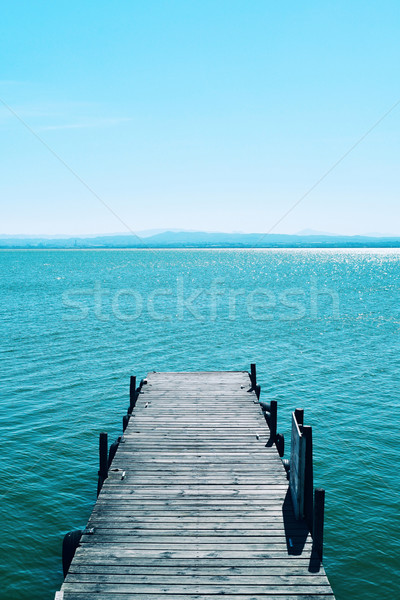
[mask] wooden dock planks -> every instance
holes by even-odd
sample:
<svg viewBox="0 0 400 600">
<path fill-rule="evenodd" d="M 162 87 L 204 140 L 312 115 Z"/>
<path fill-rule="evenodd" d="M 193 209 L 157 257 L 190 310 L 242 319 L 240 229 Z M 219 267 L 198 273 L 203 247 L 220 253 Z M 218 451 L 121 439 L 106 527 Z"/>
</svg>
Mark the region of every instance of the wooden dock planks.
<svg viewBox="0 0 400 600">
<path fill-rule="evenodd" d="M 304 522 L 295 520 L 285 471 L 274 445 L 266 448 L 269 432 L 247 372 L 207 372 L 203 373 L 151 373 L 143 387 L 87 526 L 88 533 L 83 535 L 61 590 L 64 600 L 213 600 L 217 596 L 230 600 L 288 600 L 335 599 L 323 568 L 311 557 L 312 543 Z"/>
</svg>

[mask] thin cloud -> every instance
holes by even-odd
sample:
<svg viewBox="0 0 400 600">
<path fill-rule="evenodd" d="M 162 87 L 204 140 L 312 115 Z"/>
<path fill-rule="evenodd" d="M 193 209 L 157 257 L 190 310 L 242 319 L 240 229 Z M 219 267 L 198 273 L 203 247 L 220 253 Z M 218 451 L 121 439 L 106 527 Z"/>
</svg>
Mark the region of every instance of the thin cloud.
<svg viewBox="0 0 400 600">
<path fill-rule="evenodd" d="M 26 82 L 17 80 L 0 80 L 0 86 L 8 86 L 21 85 L 25 85 Z"/>
<path fill-rule="evenodd" d="M 122 123 L 132 121 L 131 117 L 101 116 L 90 116 L 86 114 L 89 112 L 101 112 L 101 107 L 92 103 L 65 102 L 55 103 L 50 102 L 42 105 L 34 104 L 26 105 L 14 105 L 15 110 L 22 118 L 31 122 L 37 131 L 65 130 L 109 127 L 116 126 Z M 6 108 L 0 107 L 0 122 L 4 123 L 12 120 L 13 116 Z"/>
<path fill-rule="evenodd" d="M 120 124 L 121 123 L 132 121 L 132 118 L 100 118 L 98 119 L 93 119 L 76 123 L 72 123 L 58 124 L 42 126 L 37 127 L 36 129 L 42 131 L 57 130 L 80 129 L 87 128 L 108 127 Z"/>
</svg>

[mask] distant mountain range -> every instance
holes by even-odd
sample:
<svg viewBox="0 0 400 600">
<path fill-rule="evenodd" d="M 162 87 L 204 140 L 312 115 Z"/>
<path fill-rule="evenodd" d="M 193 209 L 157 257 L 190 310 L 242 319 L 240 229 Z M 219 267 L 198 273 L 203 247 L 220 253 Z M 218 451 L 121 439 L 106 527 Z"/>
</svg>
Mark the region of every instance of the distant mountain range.
<svg viewBox="0 0 400 600">
<path fill-rule="evenodd" d="M 400 247 L 400 236 L 378 237 L 374 234 L 367 236 L 346 236 L 315 232 L 311 230 L 305 230 L 296 235 L 252 233 L 229 233 L 173 230 L 166 231 L 160 230 L 149 230 L 136 234 L 117 234 L 79 237 L 75 236 L 41 236 L 18 236 L 0 235 L 0 249 L 50 249 L 141 248 L 286 248 L 373 247 Z"/>
</svg>

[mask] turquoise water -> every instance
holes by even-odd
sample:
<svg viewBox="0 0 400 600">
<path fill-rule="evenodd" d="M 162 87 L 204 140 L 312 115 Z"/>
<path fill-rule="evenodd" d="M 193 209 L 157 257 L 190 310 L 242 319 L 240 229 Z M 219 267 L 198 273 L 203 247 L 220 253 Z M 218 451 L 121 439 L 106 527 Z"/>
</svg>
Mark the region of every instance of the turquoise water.
<svg viewBox="0 0 400 600">
<path fill-rule="evenodd" d="M 52 599 L 62 582 L 61 545 L 64 532 L 84 526 L 96 499 L 98 432 L 106 430 L 112 439 L 120 433 L 122 418 L 128 404 L 129 374 L 142 377 L 150 370 L 247 370 L 255 361 L 263 399 L 278 399 L 279 430 L 289 439 L 290 411 L 299 406 L 305 409 L 305 422 L 313 426 L 315 454 L 315 484 L 326 488 L 325 566 L 338 600 L 388 599 L 398 597 L 399 561 L 398 557 L 400 476 L 397 461 L 400 438 L 399 417 L 400 317 L 400 253 L 396 250 L 215 250 L 49 251 L 0 251 L 0 335 L 1 343 L 0 422 L 2 434 L 0 525 L 1 534 L 0 597 L 15 600 Z"/>
</svg>

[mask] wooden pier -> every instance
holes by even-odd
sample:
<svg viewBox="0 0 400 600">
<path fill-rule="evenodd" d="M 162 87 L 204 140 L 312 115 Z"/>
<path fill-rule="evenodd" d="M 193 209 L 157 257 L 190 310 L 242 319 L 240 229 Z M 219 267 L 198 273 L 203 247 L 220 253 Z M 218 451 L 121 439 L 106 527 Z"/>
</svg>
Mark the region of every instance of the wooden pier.
<svg viewBox="0 0 400 600">
<path fill-rule="evenodd" d="M 84 532 L 68 534 L 64 542 L 64 569 L 67 574 L 61 589 L 56 595 L 56 600 L 212 600 L 222 596 L 227 600 L 335 600 L 322 564 L 323 494 L 320 490 L 314 499 L 312 485 L 312 459 L 310 464 L 310 431 L 304 435 L 301 410 L 293 414 L 292 457 L 284 466 L 277 450 L 282 454 L 283 438 L 276 432 L 276 403 L 262 404 L 258 398 L 260 392 L 253 367 L 250 375 L 246 372 L 151 373 L 138 389 L 132 377 L 130 407 L 124 421 L 125 432 L 107 458 L 108 445 L 104 433 L 100 445 L 99 497 Z M 289 466 L 291 483 L 289 490 Z"/>
</svg>

